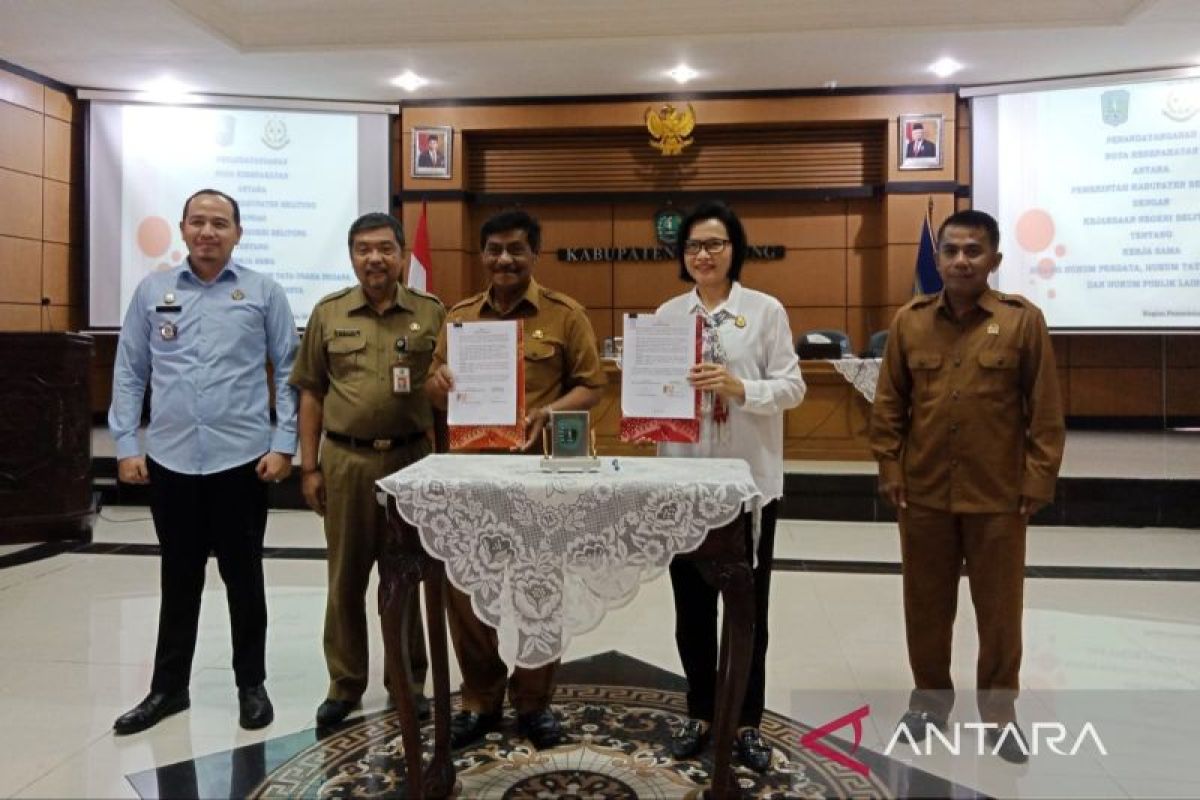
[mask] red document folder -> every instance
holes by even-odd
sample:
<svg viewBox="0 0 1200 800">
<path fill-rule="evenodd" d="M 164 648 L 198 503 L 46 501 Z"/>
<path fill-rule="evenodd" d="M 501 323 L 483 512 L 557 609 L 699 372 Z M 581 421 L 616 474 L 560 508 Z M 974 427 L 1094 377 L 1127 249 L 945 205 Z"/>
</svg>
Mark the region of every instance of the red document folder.
<svg viewBox="0 0 1200 800">
<path fill-rule="evenodd" d="M 693 391 L 695 400 L 693 417 L 684 419 L 668 418 L 622 417 L 620 424 L 620 441 L 631 442 L 641 441 L 662 442 L 694 443 L 699 440 L 700 420 L 700 391 Z M 702 320 L 698 315 L 695 320 L 696 324 L 696 356 L 698 363 L 702 358 Z"/>
<path fill-rule="evenodd" d="M 523 446 L 525 441 L 525 397 L 523 331 L 521 323 L 517 321 L 516 365 L 515 363 L 517 392 L 516 419 L 514 425 L 448 425 L 449 445 L 451 450 L 463 450 L 508 449 Z"/>
</svg>

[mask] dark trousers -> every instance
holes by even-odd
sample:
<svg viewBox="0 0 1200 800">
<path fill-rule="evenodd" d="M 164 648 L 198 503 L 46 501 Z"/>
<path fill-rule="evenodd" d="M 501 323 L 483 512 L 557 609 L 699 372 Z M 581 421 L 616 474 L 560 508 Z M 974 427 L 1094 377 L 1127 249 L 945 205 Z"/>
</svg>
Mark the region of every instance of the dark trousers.
<svg viewBox="0 0 1200 800">
<path fill-rule="evenodd" d="M 256 461 L 221 472 L 205 475 L 181 475 L 147 458 L 151 495 L 151 510 L 161 551 L 161 602 L 152 691 L 173 692 L 188 688 L 208 557 L 214 552 L 225 587 L 231 620 L 234 674 L 238 688 L 257 686 L 265 681 L 265 648 L 267 617 L 262 555 L 267 515 L 267 486 L 255 474 Z"/>
<path fill-rule="evenodd" d="M 687 700 L 689 717 L 712 722 L 714 717 L 719 643 L 717 602 L 718 590 L 705 582 L 695 561 L 676 557 L 671 563 L 670 574 L 674 596 L 676 627 L 675 632 L 677 647 L 688 684 Z M 769 595 L 778 502 L 773 500 L 762 509 L 761 532 L 754 571 L 755 629 L 749 676 L 745 697 L 739 716 L 739 727 L 759 727 L 765 704 L 765 663 L 768 640 Z M 743 518 L 748 537 L 752 518 L 747 513 Z"/>
<path fill-rule="evenodd" d="M 510 675 L 508 666 L 500 659 L 497 630 L 477 619 L 470 596 L 447 583 L 446 598 L 450 634 L 463 678 L 461 693 L 463 709 L 480 713 L 502 712 L 506 688 L 511 704 L 519 714 L 530 713 L 549 708 L 554 691 L 558 660 L 534 669 L 515 667 Z"/>
<path fill-rule="evenodd" d="M 953 624 L 956 616 L 960 578 L 965 566 L 976 616 L 979 646 L 976 674 L 979 713 L 983 721 L 1004 724 L 1013 720 L 1022 654 L 1022 621 L 1026 531 L 1026 518 L 1019 513 L 957 514 L 910 504 L 898 512 L 902 554 L 904 605 L 908 654 L 915 684 L 909 707 L 948 717 L 955 700 L 950 672 Z"/>
</svg>

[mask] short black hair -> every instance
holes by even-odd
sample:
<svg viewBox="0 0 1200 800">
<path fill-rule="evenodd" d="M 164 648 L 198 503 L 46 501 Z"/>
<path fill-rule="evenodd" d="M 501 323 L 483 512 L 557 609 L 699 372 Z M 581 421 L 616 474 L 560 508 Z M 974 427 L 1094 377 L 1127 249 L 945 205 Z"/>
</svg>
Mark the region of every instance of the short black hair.
<svg viewBox="0 0 1200 800">
<path fill-rule="evenodd" d="M 348 234 L 348 247 L 353 248 L 354 237 L 363 231 L 374 230 L 387 227 L 391 229 L 399 246 L 404 248 L 405 242 L 404 231 L 400 222 L 392 215 L 380 212 L 371 212 L 361 216 L 351 224 Z"/>
<path fill-rule="evenodd" d="M 693 227 L 710 219 L 716 219 L 725 226 L 732 247 L 732 259 L 728 276 L 731 281 L 738 281 L 746 257 L 748 246 L 744 227 L 736 214 L 727 204 L 720 200 L 708 200 L 700 203 L 684 216 L 680 224 L 677 239 L 676 250 L 680 271 L 680 279 L 689 282 L 695 282 L 686 269 L 684 247 Z"/>
<path fill-rule="evenodd" d="M 231 196 L 222 191 L 210 188 L 205 188 L 194 193 L 185 200 L 181 220 L 186 220 L 189 205 L 192 200 L 201 195 L 214 195 L 225 199 L 231 204 L 233 212 L 233 221 L 236 226 L 240 227 L 240 208 L 238 202 Z"/>
<path fill-rule="evenodd" d="M 923 123 L 917 122 L 912 124 L 910 130 L 924 130 Z"/>
<path fill-rule="evenodd" d="M 986 212 L 972 209 L 957 211 L 945 219 L 941 224 L 937 233 L 937 237 L 940 242 L 943 233 L 946 228 L 951 226 L 968 228 L 981 229 L 985 232 L 992 245 L 993 249 L 999 250 L 1000 236 L 999 226 L 996 219 Z"/>
<path fill-rule="evenodd" d="M 527 212 L 521 209 L 510 209 L 496 214 L 487 219 L 482 225 L 480 233 L 480 249 L 483 250 L 490 236 L 515 230 L 521 230 L 525 232 L 528 245 L 535 254 L 540 253 L 541 239 L 541 226 L 538 220 Z"/>
</svg>

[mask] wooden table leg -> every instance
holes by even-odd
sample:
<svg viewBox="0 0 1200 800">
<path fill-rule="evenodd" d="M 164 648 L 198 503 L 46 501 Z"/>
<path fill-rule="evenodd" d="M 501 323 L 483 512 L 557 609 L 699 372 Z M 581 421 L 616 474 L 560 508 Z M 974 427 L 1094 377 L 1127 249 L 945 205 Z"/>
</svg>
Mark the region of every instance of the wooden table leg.
<svg viewBox="0 0 1200 800">
<path fill-rule="evenodd" d="M 425 775 L 424 784 L 427 798 L 444 798 L 449 796 L 455 786 L 456 776 L 450 749 L 450 691 L 448 667 L 445 603 L 446 582 L 443 563 L 434 559 L 426 559 L 424 575 L 427 623 L 426 627 L 433 681 L 434 717 L 434 749 L 432 761 Z"/>
<path fill-rule="evenodd" d="M 421 735 L 413 697 L 409 637 L 412 615 L 410 611 L 417 598 L 420 575 L 419 557 L 412 554 L 401 554 L 390 561 L 387 585 L 381 585 L 380 609 L 382 634 L 385 644 L 385 669 L 388 677 L 389 693 L 398 714 L 405 755 L 407 796 L 413 798 L 424 797 Z"/>
<path fill-rule="evenodd" d="M 748 681 L 754 634 L 754 610 L 753 575 L 749 563 L 743 562 L 713 564 L 711 569 L 701 569 L 707 580 L 721 592 L 724 614 L 718 660 L 717 697 L 712 739 L 714 766 L 709 794 L 716 799 L 739 797 L 741 792 L 732 770 L 732 752 L 735 735 Z"/>
<path fill-rule="evenodd" d="M 407 788 L 409 798 L 446 798 L 453 792 L 456 779 L 450 748 L 450 695 L 445 605 L 446 580 L 443 564 L 423 551 L 416 531 L 399 516 L 390 502 L 387 506 L 388 533 L 379 562 L 379 607 L 389 687 L 398 714 L 405 753 Z M 421 733 L 413 702 L 409 639 L 410 607 L 418 601 L 417 588 L 423 582 L 425 586 L 427 632 L 434 691 L 434 753 L 428 769 L 423 770 Z"/>
</svg>

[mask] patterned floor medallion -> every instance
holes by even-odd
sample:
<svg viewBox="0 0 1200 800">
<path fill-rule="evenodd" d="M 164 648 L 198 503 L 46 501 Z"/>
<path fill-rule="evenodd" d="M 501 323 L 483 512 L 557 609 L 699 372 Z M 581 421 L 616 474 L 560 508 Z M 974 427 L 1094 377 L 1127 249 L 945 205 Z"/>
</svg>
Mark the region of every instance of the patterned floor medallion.
<svg viewBox="0 0 1200 800">
<path fill-rule="evenodd" d="M 697 798 L 707 784 L 711 765 L 710 752 L 693 761 L 674 761 L 666 750 L 671 730 L 685 710 L 684 696 L 678 692 L 625 686 L 559 685 L 554 702 L 571 741 L 551 750 L 537 751 L 515 732 L 515 718 L 507 714 L 502 730 L 454 754 L 458 778 L 456 797 L 476 799 L 541 800 L 548 798 Z M 249 795 L 255 798 L 296 797 L 335 799 L 405 795 L 403 753 L 396 714 L 390 713 L 364 718 L 298 753 L 274 771 Z M 864 777 L 797 747 L 803 727 L 768 711 L 761 731 L 775 749 L 773 770 L 762 776 L 739 766 L 737 775 L 746 798 L 810 797 L 890 797 L 887 788 L 873 776 Z M 424 738 L 428 743 L 433 729 L 427 725 Z"/>
<path fill-rule="evenodd" d="M 674 761 L 667 748 L 671 730 L 684 714 L 686 682 L 678 675 L 612 650 L 561 664 L 554 706 L 570 739 L 559 747 L 539 752 L 516 733 L 515 719 L 509 711 L 499 731 L 455 753 L 456 797 L 466 800 L 497 798 L 516 800 L 602 800 L 632 798 L 698 798 L 707 784 L 712 767 L 710 750 L 694 761 Z M 352 719 L 329 731 L 302 730 L 258 743 L 129 775 L 128 780 L 141 798 L 205 798 L 220 797 L 341 799 L 406 797 L 404 754 L 395 712 L 385 712 Z M 768 710 L 760 730 L 774 749 L 774 767 L 763 776 L 739 766 L 735 774 L 746 798 L 824 798 L 953 797 L 965 800 L 981 797 L 972 790 L 862 747 L 854 755 L 870 767 L 865 777 L 798 745 L 808 727 Z M 425 726 L 423 741 L 431 742 L 432 725 Z"/>
</svg>

